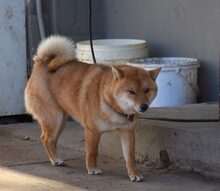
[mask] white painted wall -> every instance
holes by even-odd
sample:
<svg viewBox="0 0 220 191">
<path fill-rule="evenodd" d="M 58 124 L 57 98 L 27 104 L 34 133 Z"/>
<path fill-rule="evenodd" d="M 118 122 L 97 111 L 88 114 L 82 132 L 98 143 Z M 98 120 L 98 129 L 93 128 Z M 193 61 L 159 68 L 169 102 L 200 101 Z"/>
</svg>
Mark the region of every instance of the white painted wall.
<svg viewBox="0 0 220 191">
<path fill-rule="evenodd" d="M 137 38 L 146 40 L 149 45 L 149 53 L 150 57 L 157 56 L 169 56 L 173 57 L 177 56 L 184 57 L 194 57 L 199 59 L 201 64 L 198 77 L 198 84 L 200 89 L 199 98 L 199 102 L 218 101 L 219 87 L 218 81 L 219 75 L 219 61 L 220 39 L 220 0 L 136 0 L 104 0 L 106 38 Z"/>
<path fill-rule="evenodd" d="M 24 0 L 0 0 L 0 116 L 13 115 L 18 114 L 22 114 L 25 112 L 24 107 L 23 95 L 24 89 L 26 82 L 27 77 L 26 72 L 26 42 L 25 19 L 25 4 Z"/>
</svg>

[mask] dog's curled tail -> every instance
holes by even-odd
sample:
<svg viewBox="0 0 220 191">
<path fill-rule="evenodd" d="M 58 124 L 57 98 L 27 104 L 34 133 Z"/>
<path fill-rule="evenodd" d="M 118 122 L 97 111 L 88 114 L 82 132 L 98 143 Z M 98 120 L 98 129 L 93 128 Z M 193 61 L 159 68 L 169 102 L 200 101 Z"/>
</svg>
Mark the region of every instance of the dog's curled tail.
<svg viewBox="0 0 220 191">
<path fill-rule="evenodd" d="M 35 63 L 42 63 L 47 65 L 49 71 L 55 71 L 60 67 L 64 65 L 65 63 L 74 59 L 75 59 L 75 46 L 74 42 L 67 38 L 63 36 L 56 35 L 52 35 L 41 42 L 38 47 L 37 52 L 33 59 Z"/>
</svg>

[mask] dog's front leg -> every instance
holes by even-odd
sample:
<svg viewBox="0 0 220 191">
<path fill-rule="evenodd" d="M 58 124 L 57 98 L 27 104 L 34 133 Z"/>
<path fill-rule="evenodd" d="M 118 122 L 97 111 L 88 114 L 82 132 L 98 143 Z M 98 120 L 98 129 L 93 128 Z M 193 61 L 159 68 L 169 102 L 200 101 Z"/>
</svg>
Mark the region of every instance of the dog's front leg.
<svg viewBox="0 0 220 191">
<path fill-rule="evenodd" d="M 101 170 L 97 168 L 97 163 L 98 147 L 100 139 L 101 134 L 96 130 L 94 129 L 85 128 L 85 141 L 86 159 L 86 165 L 88 173 L 88 174 L 93 175 L 97 175 L 102 173 L 102 171 Z"/>
<path fill-rule="evenodd" d="M 122 149 L 123 153 L 126 163 L 127 170 L 128 172 L 128 176 L 130 177 L 131 181 L 135 181 L 138 182 L 143 180 L 143 177 L 137 169 L 135 163 L 135 135 L 134 128 L 130 129 L 121 129 L 119 130 L 120 134 Z"/>
</svg>

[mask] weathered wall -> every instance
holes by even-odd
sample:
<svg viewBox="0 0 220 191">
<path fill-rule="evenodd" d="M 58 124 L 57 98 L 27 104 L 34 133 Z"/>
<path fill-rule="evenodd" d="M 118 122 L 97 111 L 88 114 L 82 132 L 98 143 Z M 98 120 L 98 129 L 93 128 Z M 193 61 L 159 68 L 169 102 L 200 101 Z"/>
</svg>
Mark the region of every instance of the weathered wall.
<svg viewBox="0 0 220 191">
<path fill-rule="evenodd" d="M 113 0 L 105 0 L 105 28 L 107 38 L 138 38 L 147 40 L 150 46 L 150 56 L 177 56 L 194 57 L 200 59 L 201 63 L 201 67 L 199 71 L 199 82 L 200 92 L 199 101 L 218 101 L 218 76 L 220 41 L 220 0 L 192 0 L 139 0 L 121 0 L 117 1 Z"/>
<path fill-rule="evenodd" d="M 26 82 L 27 73 L 26 68 L 26 45 L 25 22 L 25 6 L 23 0 L 15 0 L 9 1 L 5 0 L 1 0 L 0 3 L 0 68 L 0 116 L 13 115 L 24 113 L 24 106 L 23 95 L 24 89 Z"/>
<path fill-rule="evenodd" d="M 59 34 L 67 36 L 74 40 L 75 42 L 83 40 L 89 40 L 89 30 L 88 26 L 89 26 L 88 20 L 89 10 L 89 1 L 85 0 L 42 0 L 42 10 L 44 18 L 44 24 L 45 28 L 46 36 L 53 34 Z M 36 10 L 35 0 L 27 0 L 27 13 L 28 43 L 29 47 L 28 52 L 29 60 L 29 74 L 30 72 L 32 63 L 31 62 L 34 53 L 35 53 L 37 46 L 40 41 L 40 37 L 39 33 Z M 93 34 L 94 38 L 104 38 L 104 21 L 103 14 L 104 16 L 103 1 L 101 0 L 93 0 L 92 3 L 93 27 Z M 54 6 L 55 12 L 53 12 L 53 4 Z"/>
<path fill-rule="evenodd" d="M 112 0 L 93 0 L 93 20 L 94 38 L 138 38 L 147 40 L 150 46 L 150 56 L 182 56 L 198 58 L 201 62 L 201 67 L 199 71 L 199 84 L 200 90 L 199 101 L 218 101 L 218 75 L 220 43 L 220 0 L 214 0 L 209 1 L 205 0 L 156 0 L 152 1 L 148 0 L 140 0 L 136 1 L 130 0 L 122 0 L 118 1 Z M 43 6 L 44 20 L 47 35 L 57 33 L 68 36 L 77 41 L 84 40 L 89 38 L 88 27 L 88 1 L 82 0 L 52 0 L 43 0 Z M 29 58 L 31 59 L 39 42 L 39 34 L 36 17 L 35 1 L 29 0 L 29 14 L 28 18 L 29 32 Z M 56 16 L 56 24 L 54 24 L 54 16 L 52 12 L 52 2 L 55 2 Z"/>
</svg>

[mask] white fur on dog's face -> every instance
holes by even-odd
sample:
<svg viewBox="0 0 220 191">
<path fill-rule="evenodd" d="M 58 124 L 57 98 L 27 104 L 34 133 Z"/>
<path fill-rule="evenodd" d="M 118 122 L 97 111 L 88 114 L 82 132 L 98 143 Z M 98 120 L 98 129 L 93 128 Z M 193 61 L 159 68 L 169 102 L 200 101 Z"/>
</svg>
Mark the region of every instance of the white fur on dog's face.
<svg viewBox="0 0 220 191">
<path fill-rule="evenodd" d="M 126 93 L 124 93 L 120 94 L 117 98 L 117 101 L 120 107 L 125 113 L 129 114 L 133 114 L 137 112 L 136 108 L 135 110 L 135 105 L 134 101 L 129 98 Z"/>
</svg>

